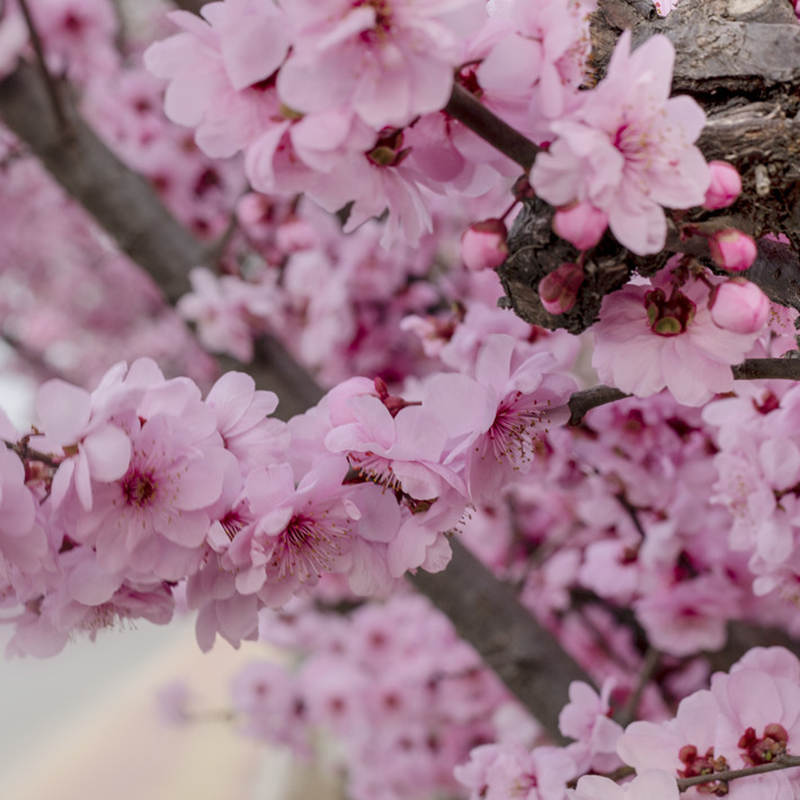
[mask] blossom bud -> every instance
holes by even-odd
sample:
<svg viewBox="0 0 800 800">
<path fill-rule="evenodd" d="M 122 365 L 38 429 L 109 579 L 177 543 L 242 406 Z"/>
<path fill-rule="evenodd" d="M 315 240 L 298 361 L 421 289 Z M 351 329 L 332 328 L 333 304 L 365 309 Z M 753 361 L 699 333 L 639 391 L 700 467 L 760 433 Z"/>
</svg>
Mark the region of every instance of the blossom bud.
<svg viewBox="0 0 800 800">
<path fill-rule="evenodd" d="M 562 314 L 572 309 L 575 304 L 579 290 L 584 278 L 583 269 L 576 263 L 564 263 L 540 281 L 538 289 L 540 299 L 544 308 L 550 313 L 554 315 Z"/>
<path fill-rule="evenodd" d="M 595 246 L 601 239 L 608 225 L 608 215 L 588 202 L 576 202 L 557 210 L 553 220 L 553 229 L 558 236 L 568 241 L 581 251 Z"/>
<path fill-rule="evenodd" d="M 461 255 L 464 265 L 471 271 L 480 271 L 484 269 L 496 269 L 505 261 L 508 251 L 506 240 L 507 236 L 507 230 L 504 222 L 499 219 L 492 218 L 471 224 L 461 237 Z"/>
<path fill-rule="evenodd" d="M 724 208 L 732 204 L 742 191 L 741 177 L 735 167 L 725 161 L 711 161 L 708 165 L 710 170 L 711 180 L 703 205 L 705 209 L 714 210 Z"/>
<path fill-rule="evenodd" d="M 718 231 L 710 238 L 709 243 L 711 257 L 718 266 L 730 271 L 742 271 L 749 268 L 755 260 L 757 253 L 756 243 L 752 238 L 737 229 L 732 228 Z"/>
<path fill-rule="evenodd" d="M 716 289 L 711 307 L 711 318 L 718 327 L 735 333 L 752 334 L 761 330 L 767 322 L 770 310 L 770 302 L 762 290 L 755 284 L 742 278 L 733 278 L 720 285 Z"/>
</svg>

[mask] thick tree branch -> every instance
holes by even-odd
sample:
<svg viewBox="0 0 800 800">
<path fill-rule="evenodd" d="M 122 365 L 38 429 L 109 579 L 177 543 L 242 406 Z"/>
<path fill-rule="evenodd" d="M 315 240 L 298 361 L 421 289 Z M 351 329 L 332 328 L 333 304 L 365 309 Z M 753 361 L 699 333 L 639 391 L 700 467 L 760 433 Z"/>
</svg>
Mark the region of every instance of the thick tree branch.
<svg viewBox="0 0 800 800">
<path fill-rule="evenodd" d="M 14 133 L 23 140 L 66 191 L 87 209 L 127 255 L 149 274 L 173 304 L 190 289 L 188 274 L 192 268 L 206 263 L 208 250 L 172 217 L 149 184 L 119 160 L 80 117 L 69 97 L 66 85 L 59 87 L 70 129 L 67 136 L 55 114 L 46 89 L 35 69 L 23 62 L 16 71 L 0 83 L 0 116 Z M 281 399 L 277 415 L 286 419 L 307 409 L 321 398 L 322 391 L 305 371 L 291 358 L 283 345 L 274 338 L 264 337 L 256 343 L 256 357 L 250 365 L 243 365 L 230 358 L 221 358 L 224 368 L 249 371 L 261 389 L 274 389 Z"/>
<path fill-rule="evenodd" d="M 521 605 L 512 587 L 497 580 L 488 569 L 455 538 L 451 542 L 454 558 L 443 573 L 433 574 L 420 571 L 409 579 L 416 588 L 426 594 L 433 603 L 450 618 L 459 634 L 476 648 L 482 657 L 557 742 L 565 741 L 558 730 L 558 716 L 567 698 L 569 684 L 577 679 L 592 684 L 591 680 L 566 653 L 552 634 L 542 628 L 528 610 Z"/>
</svg>

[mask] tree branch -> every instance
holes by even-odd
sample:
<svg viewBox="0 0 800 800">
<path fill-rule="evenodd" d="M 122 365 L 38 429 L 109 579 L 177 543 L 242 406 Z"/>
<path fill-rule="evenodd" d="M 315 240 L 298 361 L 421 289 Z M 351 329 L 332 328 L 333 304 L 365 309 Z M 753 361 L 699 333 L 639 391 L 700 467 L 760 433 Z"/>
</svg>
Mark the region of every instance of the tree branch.
<svg viewBox="0 0 800 800">
<path fill-rule="evenodd" d="M 540 147 L 506 123 L 482 104 L 476 97 L 456 83 L 453 88 L 450 98 L 443 111 L 455 118 L 506 156 L 517 163 L 528 173 L 533 164 L 537 153 L 541 151 Z"/>
<path fill-rule="evenodd" d="M 420 571 L 409 577 L 410 582 L 450 618 L 460 636 L 470 642 L 511 691 L 558 743 L 566 742 L 558 730 L 558 716 L 568 696 L 569 683 L 582 680 L 592 686 L 592 680 L 565 651 L 553 635 L 546 631 L 520 602 L 511 586 L 500 582 L 457 538 L 452 538 L 453 559 L 444 572 L 435 574 Z"/>
<path fill-rule="evenodd" d="M 192 268 L 206 263 L 208 250 L 172 217 L 150 185 L 116 157 L 77 113 L 64 84 L 59 88 L 64 110 L 71 127 L 71 135 L 67 137 L 55 114 L 43 84 L 33 67 L 23 62 L 15 72 L 0 82 L 0 116 L 14 133 L 23 140 L 65 190 L 84 207 L 111 236 L 125 253 L 148 273 L 172 305 L 190 289 L 188 274 Z M 259 388 L 275 390 L 282 399 L 276 415 L 286 420 L 320 401 L 323 391 L 308 374 L 291 358 L 283 345 L 272 337 L 263 337 L 255 343 L 256 357 L 250 365 L 244 365 L 229 357 L 220 358 L 223 368 L 250 372 Z"/>
</svg>

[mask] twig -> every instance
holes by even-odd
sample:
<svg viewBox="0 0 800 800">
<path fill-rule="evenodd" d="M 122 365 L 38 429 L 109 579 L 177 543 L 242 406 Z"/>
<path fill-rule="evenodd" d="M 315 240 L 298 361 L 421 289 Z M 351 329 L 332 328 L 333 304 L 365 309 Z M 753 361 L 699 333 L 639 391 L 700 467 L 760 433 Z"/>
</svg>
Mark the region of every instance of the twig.
<svg viewBox="0 0 800 800">
<path fill-rule="evenodd" d="M 616 495 L 616 498 L 629 515 L 635 528 L 643 540 L 647 537 L 644 529 L 638 516 L 638 509 L 630 503 L 623 491 Z"/>
<path fill-rule="evenodd" d="M 599 385 L 586 390 L 579 391 L 571 396 L 568 404 L 572 415 L 567 425 L 576 426 L 580 424 L 588 411 L 594 408 L 626 398 L 631 396 L 618 389 L 603 385 Z"/>
<path fill-rule="evenodd" d="M 66 137 L 72 135 L 72 128 L 64 108 L 61 92 L 47 66 L 41 39 L 26 0 L 19 0 L 19 5 L 28 28 L 31 42 L 36 58 L 39 71 L 46 88 L 54 114 L 62 133 Z"/>
<path fill-rule="evenodd" d="M 450 99 L 444 109 L 445 113 L 459 121 L 502 153 L 528 171 L 532 167 L 537 154 L 542 149 L 506 123 L 487 108 L 473 95 L 458 84 L 454 84 Z"/>
<path fill-rule="evenodd" d="M 732 367 L 735 380 L 770 380 L 774 379 L 795 380 L 800 380 L 800 358 L 774 358 L 770 359 L 748 359 L 743 364 Z"/>
<path fill-rule="evenodd" d="M 734 380 L 768 380 L 779 379 L 800 381 L 800 358 L 769 358 L 765 359 L 747 359 L 741 364 L 732 367 Z M 618 389 L 603 385 L 573 393 L 568 403 L 571 413 L 568 426 L 576 426 L 581 424 L 587 412 L 591 409 L 623 399 L 631 396 Z"/>
<path fill-rule="evenodd" d="M 655 649 L 651 647 L 646 651 L 644 662 L 640 673 L 639 680 L 635 689 L 617 716 L 617 721 L 621 726 L 625 727 L 636 718 L 636 714 L 645 688 L 653 676 L 660 663 L 660 653 Z"/>
<path fill-rule="evenodd" d="M 774 761 L 767 763 L 745 768 L 683 778 L 677 780 L 679 791 L 683 792 L 690 787 L 706 783 L 726 782 L 740 778 L 789 768 L 800 767 L 800 756 L 794 756 L 786 754 L 777 756 Z"/>
</svg>

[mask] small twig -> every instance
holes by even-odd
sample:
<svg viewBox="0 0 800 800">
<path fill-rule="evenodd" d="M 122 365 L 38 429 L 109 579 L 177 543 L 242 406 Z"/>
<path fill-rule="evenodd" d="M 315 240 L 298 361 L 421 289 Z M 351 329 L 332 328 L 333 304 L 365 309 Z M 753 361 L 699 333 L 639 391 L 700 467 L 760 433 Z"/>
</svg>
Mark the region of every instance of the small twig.
<svg viewBox="0 0 800 800">
<path fill-rule="evenodd" d="M 222 258 L 238 227 L 238 218 L 235 210 L 231 215 L 225 230 L 219 238 L 209 246 L 207 250 L 206 263 L 213 265 L 218 263 Z"/>
<path fill-rule="evenodd" d="M 61 130 L 65 137 L 71 135 L 72 128 L 66 113 L 59 88 L 48 69 L 44 53 L 43 45 L 26 0 L 19 0 L 19 4 L 29 31 L 31 42 L 36 58 L 40 73 L 50 99 L 54 114 Z"/>
<path fill-rule="evenodd" d="M 631 396 L 616 388 L 600 385 L 576 393 L 571 396 L 568 404 L 572 415 L 567 425 L 576 426 L 580 424 L 588 411 L 594 408 L 626 398 Z"/>
<path fill-rule="evenodd" d="M 450 99 L 444 109 L 445 113 L 459 121 L 502 153 L 524 168 L 526 172 L 532 167 L 537 154 L 541 151 L 540 147 L 506 123 L 487 108 L 473 95 L 458 84 L 454 84 Z"/>
<path fill-rule="evenodd" d="M 625 727 L 636 718 L 636 714 L 645 688 L 653 676 L 660 663 L 660 652 L 650 646 L 646 652 L 640 675 L 639 680 L 635 689 L 617 716 L 617 721 L 621 726 Z"/>
<path fill-rule="evenodd" d="M 8 449 L 16 453 L 22 461 L 30 460 L 40 462 L 55 469 L 60 466 L 60 461 L 58 461 L 51 455 L 42 453 L 36 450 L 29 448 L 27 442 L 28 437 L 24 437 L 22 441 L 17 443 L 2 440 Z"/>
<path fill-rule="evenodd" d="M 800 381 L 800 358 L 769 358 L 765 359 L 747 359 L 742 364 L 731 367 L 735 380 L 770 380 L 779 379 Z M 616 388 L 600 385 L 574 393 L 568 403 L 571 413 L 568 426 L 576 426 L 580 424 L 588 411 L 594 408 L 620 400 L 631 396 Z"/>
<path fill-rule="evenodd" d="M 706 783 L 725 782 L 744 777 L 795 767 L 800 767 L 800 756 L 787 755 L 779 755 L 771 762 L 741 769 L 720 772 L 683 778 L 677 780 L 679 791 L 682 792 L 693 786 Z"/>
<path fill-rule="evenodd" d="M 638 516 L 638 509 L 630 503 L 623 491 L 616 495 L 616 498 L 629 515 L 632 521 L 634 526 L 643 540 L 647 537 L 644 529 Z"/>
</svg>

